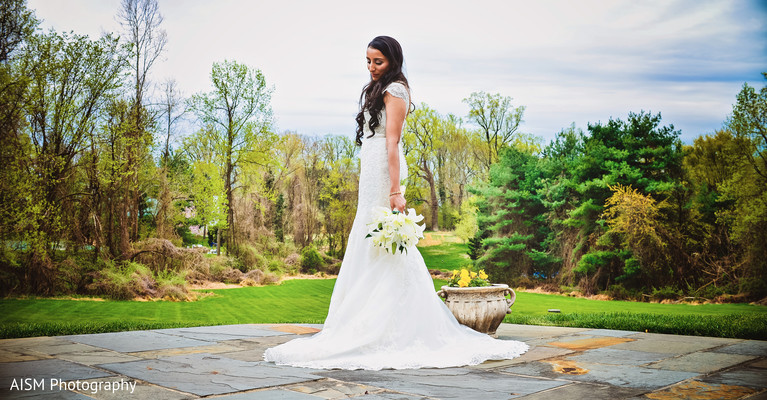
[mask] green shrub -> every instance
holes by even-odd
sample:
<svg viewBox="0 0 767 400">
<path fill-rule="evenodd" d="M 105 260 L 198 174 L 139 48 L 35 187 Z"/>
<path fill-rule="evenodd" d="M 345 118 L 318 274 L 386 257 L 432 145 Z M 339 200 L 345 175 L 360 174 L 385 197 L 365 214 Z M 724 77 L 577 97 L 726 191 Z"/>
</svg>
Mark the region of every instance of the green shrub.
<svg viewBox="0 0 767 400">
<path fill-rule="evenodd" d="M 671 286 L 668 286 L 657 289 L 653 287 L 652 296 L 651 294 L 652 299 L 657 301 L 668 300 L 676 300 L 682 296 L 682 291 Z"/>
<path fill-rule="evenodd" d="M 186 282 L 185 279 L 187 272 L 185 271 L 177 272 L 169 270 L 164 271 L 159 271 L 156 275 L 156 280 L 159 285 L 167 285 L 184 286 Z"/>
<path fill-rule="evenodd" d="M 254 247 L 246 244 L 238 246 L 236 253 L 238 258 L 237 269 L 241 269 L 241 272 L 246 272 L 252 269 L 254 269 L 254 265 L 258 262 L 256 258 L 258 254 L 258 250 Z"/>
<path fill-rule="evenodd" d="M 518 288 L 531 289 L 535 287 L 537 285 L 528 276 L 524 275 L 522 275 L 513 280 L 511 287 L 512 286 Z"/>
<path fill-rule="evenodd" d="M 615 284 L 611 286 L 604 292 L 613 299 L 618 300 L 628 300 L 632 297 L 629 291 L 620 284 Z"/>
<path fill-rule="evenodd" d="M 91 273 L 99 268 L 90 264 L 90 260 L 80 258 L 70 257 L 58 263 L 57 267 L 57 271 L 54 277 L 54 283 L 55 293 L 60 294 L 70 294 L 84 291 L 85 286 L 91 282 Z"/>
<path fill-rule="evenodd" d="M 220 276 L 223 270 L 230 268 L 230 262 L 222 257 L 218 257 L 214 255 L 211 257 L 214 261 L 210 263 L 208 269 L 206 279 L 216 279 L 217 276 Z M 201 271 L 204 273 L 207 271 Z"/>
<path fill-rule="evenodd" d="M 239 269 L 227 267 L 219 271 L 217 275 L 215 276 L 216 280 L 226 283 L 230 283 L 237 284 L 242 281 L 243 274 L 241 270 Z"/>
<path fill-rule="evenodd" d="M 764 279 L 754 278 L 742 278 L 739 283 L 739 293 L 745 294 L 748 298 L 755 299 L 759 299 L 764 298 L 767 294 L 767 283 Z"/>
<path fill-rule="evenodd" d="M 179 272 L 171 270 L 159 271 L 156 275 L 146 266 L 140 263 L 130 262 L 119 264 L 110 261 L 105 268 L 95 273 L 93 283 L 88 285 L 88 290 L 97 295 L 101 295 L 120 300 L 131 300 L 137 297 L 160 298 L 168 298 L 176 300 L 185 300 L 189 298 L 189 294 L 186 288 L 186 271 Z"/>
<path fill-rule="evenodd" d="M 118 264 L 112 261 L 106 261 L 107 267 L 97 272 L 93 282 L 88 287 L 89 290 L 98 295 L 104 295 L 115 299 L 124 300 L 132 299 L 141 295 L 147 295 L 152 296 L 156 295 L 155 286 L 156 283 L 150 270 L 144 265 L 133 262 Z"/>
<path fill-rule="evenodd" d="M 708 286 L 701 288 L 690 290 L 690 293 L 696 296 L 703 297 L 703 298 L 712 299 L 722 295 L 726 293 L 726 291 L 724 287 L 712 285 L 708 285 Z"/>
<path fill-rule="evenodd" d="M 272 259 L 274 260 L 269 261 L 267 266 L 267 270 L 273 272 L 281 273 L 284 272 L 285 268 L 285 264 L 282 260 L 276 259 Z"/>
<path fill-rule="evenodd" d="M 312 246 L 307 246 L 302 250 L 300 262 L 301 270 L 305 272 L 311 273 L 315 273 L 319 270 L 324 266 L 324 261 L 322 257 L 316 248 Z"/>
</svg>

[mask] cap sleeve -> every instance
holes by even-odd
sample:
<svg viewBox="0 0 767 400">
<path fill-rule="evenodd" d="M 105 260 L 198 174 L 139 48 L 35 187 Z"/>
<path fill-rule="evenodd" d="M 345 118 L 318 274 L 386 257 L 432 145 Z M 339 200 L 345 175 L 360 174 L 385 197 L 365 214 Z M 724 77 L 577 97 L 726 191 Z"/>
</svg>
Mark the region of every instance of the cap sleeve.
<svg viewBox="0 0 767 400">
<path fill-rule="evenodd" d="M 392 95 L 400 98 L 404 100 L 408 104 L 410 104 L 408 91 L 404 84 L 397 82 L 393 82 L 387 86 L 384 92 L 388 92 Z"/>
</svg>

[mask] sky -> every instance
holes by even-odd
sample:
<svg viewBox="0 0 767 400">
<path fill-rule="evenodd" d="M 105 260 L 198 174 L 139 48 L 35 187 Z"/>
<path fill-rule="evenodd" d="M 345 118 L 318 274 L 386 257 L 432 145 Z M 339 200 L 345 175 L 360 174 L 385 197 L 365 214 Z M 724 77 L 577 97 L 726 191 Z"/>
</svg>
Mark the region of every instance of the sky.
<svg viewBox="0 0 767 400">
<path fill-rule="evenodd" d="M 416 1 L 184 0 L 158 0 L 168 40 L 164 54 L 150 72 L 150 80 L 157 85 L 172 77 L 186 96 L 211 90 L 210 73 L 213 63 L 231 59 L 261 70 L 274 90 L 271 103 L 277 132 L 291 131 L 307 135 L 339 134 L 353 137 L 360 90 L 369 80 L 365 58 L 367 43 L 378 34 L 392 36 L 402 44 L 406 71 L 415 104 L 425 103 L 443 115 L 450 113 L 465 118 L 469 110 L 463 99 L 480 90 L 512 97 L 514 105 L 526 107 L 520 131 L 538 136 L 547 144 L 556 133 L 572 124 L 585 131 L 588 123 L 607 122 L 611 117 L 625 120 L 630 112 L 660 112 L 664 123 L 682 131 L 681 139 L 690 145 L 695 137 L 721 129 L 744 82 L 761 89 L 767 82 L 760 73 L 767 71 L 767 0 L 540 0 Z M 43 27 L 97 37 L 106 32 L 121 32 L 116 17 L 120 0 L 28 0 L 28 7 L 34 10 Z"/>
</svg>

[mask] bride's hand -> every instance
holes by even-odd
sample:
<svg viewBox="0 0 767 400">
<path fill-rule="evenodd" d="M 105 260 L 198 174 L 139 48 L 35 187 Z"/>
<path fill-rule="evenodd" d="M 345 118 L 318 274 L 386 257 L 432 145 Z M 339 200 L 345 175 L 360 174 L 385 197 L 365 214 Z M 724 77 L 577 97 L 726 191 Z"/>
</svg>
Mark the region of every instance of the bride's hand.
<svg viewBox="0 0 767 400">
<path fill-rule="evenodd" d="M 398 210 L 399 212 L 403 212 L 405 211 L 406 201 L 403 195 L 401 194 L 397 194 L 393 196 L 390 196 L 390 208 L 393 210 Z"/>
</svg>

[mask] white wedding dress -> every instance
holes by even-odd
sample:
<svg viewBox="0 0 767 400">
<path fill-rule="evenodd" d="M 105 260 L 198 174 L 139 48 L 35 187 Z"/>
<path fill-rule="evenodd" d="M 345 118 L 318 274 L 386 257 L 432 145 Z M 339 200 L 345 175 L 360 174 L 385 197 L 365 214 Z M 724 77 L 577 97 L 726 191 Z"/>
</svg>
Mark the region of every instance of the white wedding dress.
<svg viewBox="0 0 767 400">
<path fill-rule="evenodd" d="M 377 206 L 390 207 L 389 200 L 390 181 L 385 142 L 385 109 L 380 116 L 380 124 L 372 138 L 366 122 L 360 153 L 361 165 L 357 211 L 344 257 L 331 299 L 328 315 L 322 331 L 310 337 L 297 339 L 266 350 L 263 359 L 282 365 L 323 369 L 359 369 L 372 370 L 475 365 L 490 359 L 511 359 L 527 351 L 528 346 L 522 342 L 496 339 L 459 324 L 435 292 L 432 279 L 418 249 L 413 247 L 406 253 L 392 255 L 372 246 L 366 235 L 372 207 Z M 401 83 L 392 83 L 386 89 L 390 94 L 404 99 L 409 105 L 407 89 Z M 400 140 L 400 175 L 403 180 L 407 175 L 407 168 Z"/>
</svg>

